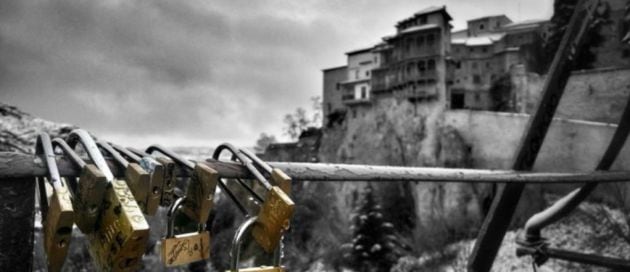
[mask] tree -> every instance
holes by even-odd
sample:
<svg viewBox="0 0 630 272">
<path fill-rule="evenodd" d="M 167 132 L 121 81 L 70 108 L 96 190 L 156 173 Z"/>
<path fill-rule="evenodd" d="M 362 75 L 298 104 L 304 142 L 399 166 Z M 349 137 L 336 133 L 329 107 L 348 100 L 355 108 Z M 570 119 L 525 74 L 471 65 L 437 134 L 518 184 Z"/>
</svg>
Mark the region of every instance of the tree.
<svg viewBox="0 0 630 272">
<path fill-rule="evenodd" d="M 284 128 L 284 133 L 290 137 L 291 139 L 296 140 L 300 135 L 304 131 L 310 127 L 321 127 L 321 97 L 316 96 L 311 98 L 313 108 L 313 112 L 310 117 L 306 116 L 308 115 L 305 109 L 301 107 L 298 107 L 293 114 L 286 114 L 284 118 L 285 127 Z"/>
<path fill-rule="evenodd" d="M 349 253 L 345 257 L 351 267 L 360 271 L 388 271 L 397 260 L 399 256 L 397 248 L 398 240 L 394 233 L 394 225 L 390 222 L 386 221 L 381 211 L 381 205 L 378 203 L 373 191 L 373 188 L 369 183 L 363 193 L 361 201 L 354 215 L 353 223 L 354 237 L 351 243 L 351 248 Z"/>
<path fill-rule="evenodd" d="M 261 133 L 257 141 L 256 140 L 256 145 L 253 150 L 257 153 L 264 153 L 266 149 L 270 144 L 274 143 L 278 142 L 277 141 L 274 135 L 268 135 L 265 133 Z"/>
</svg>

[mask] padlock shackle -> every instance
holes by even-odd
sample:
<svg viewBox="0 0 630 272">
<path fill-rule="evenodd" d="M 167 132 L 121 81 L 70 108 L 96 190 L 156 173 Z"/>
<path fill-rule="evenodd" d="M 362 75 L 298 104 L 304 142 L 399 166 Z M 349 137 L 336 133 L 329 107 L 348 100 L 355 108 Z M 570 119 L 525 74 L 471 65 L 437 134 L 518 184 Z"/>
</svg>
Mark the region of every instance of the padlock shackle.
<svg viewBox="0 0 630 272">
<path fill-rule="evenodd" d="M 242 153 L 235 147 L 229 143 L 223 143 L 217 147 L 214 151 L 213 156 L 214 159 L 219 160 L 222 151 L 227 150 L 231 153 L 233 158 L 236 157 L 254 176 L 265 188 L 267 190 L 271 190 L 272 186 L 270 183 L 254 165 L 250 159 Z"/>
<path fill-rule="evenodd" d="M 48 171 L 46 177 L 51 185 L 56 190 L 62 190 L 64 186 L 61 179 L 57 165 L 56 158 L 50 137 L 48 133 L 43 132 L 38 135 L 36 142 L 35 154 L 44 156 L 44 163 Z"/>
<path fill-rule="evenodd" d="M 261 168 L 266 172 L 271 175 L 273 168 L 267 163 L 261 159 L 255 154 L 249 150 L 247 149 L 241 148 L 243 149 L 239 149 L 242 153 L 250 159 L 257 167 Z"/>
<path fill-rule="evenodd" d="M 110 142 L 109 144 L 118 152 L 122 155 L 126 156 L 127 157 L 132 161 L 136 163 L 140 163 L 141 159 L 141 157 L 133 152 L 132 152 L 126 148 L 125 148 L 121 146 Z"/>
<path fill-rule="evenodd" d="M 74 149 L 78 143 L 81 143 L 90 158 L 97 167 L 104 175 L 106 177 L 107 181 L 111 183 L 114 179 L 114 176 L 112 172 L 97 145 L 94 140 L 89 134 L 88 132 L 82 129 L 74 129 L 67 137 L 66 141 L 71 148 Z"/>
<path fill-rule="evenodd" d="M 181 198 L 177 198 L 169 208 L 167 214 L 167 233 L 165 237 L 170 238 L 174 237 L 174 228 L 175 214 L 179 208 L 185 201 L 186 197 L 179 197 Z"/>
<path fill-rule="evenodd" d="M 157 151 L 165 155 L 181 166 L 183 166 L 189 169 L 189 170 L 193 170 L 195 166 L 195 164 L 194 163 L 190 161 L 185 159 L 178 154 L 160 145 L 152 145 L 147 148 L 145 152 L 149 154 L 150 154 L 155 151 Z"/>
<path fill-rule="evenodd" d="M 76 165 L 80 168 L 83 169 L 87 164 L 67 143 L 66 141 L 60 138 L 55 138 L 52 140 L 53 148 L 58 147 L 62 150 L 63 154 L 67 157 Z"/>
<path fill-rule="evenodd" d="M 102 140 L 97 140 L 97 146 L 101 148 L 103 150 L 108 153 L 113 157 L 116 162 L 124 168 L 127 168 L 129 165 L 129 161 L 128 161 L 117 151 L 108 143 Z"/>
<path fill-rule="evenodd" d="M 136 155 L 140 157 L 152 156 L 150 154 L 135 148 L 131 147 L 126 147 L 126 151 L 127 150 Z"/>
<path fill-rule="evenodd" d="M 258 217 L 254 216 L 249 218 L 245 221 L 238 227 L 236 231 L 233 239 L 230 253 L 231 255 L 231 272 L 238 272 L 238 265 L 240 261 L 241 246 L 246 233 L 254 226 Z M 280 266 L 280 244 L 274 251 L 274 266 Z"/>
</svg>

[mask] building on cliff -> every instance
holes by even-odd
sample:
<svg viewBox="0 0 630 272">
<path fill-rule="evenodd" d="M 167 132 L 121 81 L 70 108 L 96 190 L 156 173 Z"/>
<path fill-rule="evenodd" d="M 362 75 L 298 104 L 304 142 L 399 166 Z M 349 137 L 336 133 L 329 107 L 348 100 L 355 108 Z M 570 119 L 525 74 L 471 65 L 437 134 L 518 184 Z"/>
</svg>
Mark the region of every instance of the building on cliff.
<svg viewBox="0 0 630 272">
<path fill-rule="evenodd" d="M 503 77 L 508 77 L 519 64 L 527 71 L 535 70 L 536 63 L 530 56 L 534 55 L 532 45 L 539 42 L 546 37 L 547 20 L 530 20 L 517 23 L 513 23 L 505 14 L 474 19 L 467 22 L 467 29 L 455 32 L 451 41 L 452 51 L 450 57 L 452 67 L 449 80 L 452 84 L 449 89 L 450 108 L 459 109 L 491 110 L 496 109 L 496 98 L 490 92 L 493 85 Z M 508 94 L 508 104 L 505 108 L 514 109 L 517 103 L 515 94 Z"/>
<path fill-rule="evenodd" d="M 424 9 L 396 23 L 396 34 L 382 38 L 383 41 L 373 46 L 347 52 L 347 66 L 323 69 L 324 79 L 324 91 L 323 95 L 325 124 L 329 125 L 344 118 L 354 118 L 370 108 L 373 100 L 385 97 L 394 97 L 416 103 L 439 100 L 444 102 L 446 107 L 478 109 L 490 109 L 492 105 L 489 92 L 493 80 L 510 71 L 510 67 L 523 63 L 526 56 L 521 47 L 538 39 L 544 28 L 545 21 L 529 21 L 521 23 L 514 23 L 504 15 L 484 17 L 468 21 L 468 30 L 452 32 L 451 17 L 444 6 Z"/>
</svg>

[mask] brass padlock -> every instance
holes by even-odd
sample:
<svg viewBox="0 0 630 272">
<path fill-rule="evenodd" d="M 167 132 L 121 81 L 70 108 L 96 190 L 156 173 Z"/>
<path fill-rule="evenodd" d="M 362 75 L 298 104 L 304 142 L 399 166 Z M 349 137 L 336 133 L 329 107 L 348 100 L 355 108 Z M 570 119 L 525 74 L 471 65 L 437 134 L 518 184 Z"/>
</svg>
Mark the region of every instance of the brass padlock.
<svg viewBox="0 0 630 272">
<path fill-rule="evenodd" d="M 42 133 L 37 137 L 36 150 L 36 154 L 45 156 L 44 162 L 48 170 L 48 172 L 45 178 L 38 178 L 40 198 L 40 207 L 42 211 L 42 221 L 44 237 L 44 248 L 47 258 L 47 266 L 49 271 L 60 271 L 66 258 L 71 239 L 72 229 L 74 221 L 74 212 L 72 204 L 72 197 L 67 183 L 60 177 L 56 162 L 56 158 L 50 137 L 47 133 Z"/>
<path fill-rule="evenodd" d="M 201 224 L 205 224 L 208 219 L 209 215 L 214 203 L 214 196 L 219 177 L 218 172 L 206 165 L 202 164 L 196 164 L 193 170 L 193 174 L 186 191 L 186 200 L 184 204 L 183 211 L 192 219 Z"/>
<path fill-rule="evenodd" d="M 276 184 L 283 184 L 285 190 L 290 191 L 290 185 L 291 179 L 279 169 L 273 169 L 249 151 L 241 149 L 240 150 L 229 144 L 222 144 L 215 149 L 214 157 L 216 158 L 221 151 L 226 149 L 231 151 L 233 155 L 243 164 L 268 192 L 258 214 L 258 220 L 252 231 L 252 234 L 259 245 L 268 253 L 273 252 L 278 246 L 283 234 L 290 226 L 290 221 L 293 215 L 295 205 L 286 192 L 277 185 L 273 185 L 260 173 L 259 168 L 269 171 L 271 176 L 275 179 Z"/>
<path fill-rule="evenodd" d="M 147 148 L 146 152 L 150 154 L 154 151 L 157 151 L 167 156 L 176 163 L 192 171 L 191 177 L 186 192 L 186 202 L 184 203 L 183 212 L 192 219 L 201 224 L 205 224 L 208 219 L 214 200 L 214 196 L 219 179 L 218 172 L 206 165 L 201 163 L 196 164 L 183 158 L 171 151 L 158 145 L 152 145 Z"/>
<path fill-rule="evenodd" d="M 293 216 L 295 204 L 288 196 L 286 193 L 277 186 L 273 186 L 269 191 L 263 204 L 259 212 L 258 217 L 257 224 L 253 227 L 252 234 L 254 238 L 266 252 L 273 252 L 274 249 L 277 248 L 284 232 L 288 230 L 290 226 L 290 221 Z"/>
<path fill-rule="evenodd" d="M 162 189 L 165 181 L 165 167 L 161 164 L 151 157 L 146 156 L 141 158 L 139 162 L 145 171 L 149 173 L 150 177 L 150 190 L 147 197 L 146 204 L 146 213 L 149 215 L 153 215 L 156 213 L 159 206 L 162 193 Z"/>
<path fill-rule="evenodd" d="M 179 198 L 173 203 L 168 212 L 168 218 L 167 233 L 166 237 L 162 239 L 161 254 L 162 261 L 167 267 L 181 265 L 203 260 L 210 258 L 210 236 L 208 231 L 203 230 L 205 225 L 199 223 L 199 232 L 174 235 L 174 227 L 175 215 L 180 207 L 186 200 L 186 198 Z"/>
<path fill-rule="evenodd" d="M 160 205 L 165 207 L 171 206 L 175 198 L 175 189 L 176 181 L 177 177 L 175 173 L 175 164 L 172 160 L 165 157 L 157 157 L 156 160 L 163 166 L 164 170 L 164 182 L 161 190 L 161 194 Z"/>
<path fill-rule="evenodd" d="M 125 180 L 134 197 L 135 200 L 138 204 L 143 212 L 147 214 L 147 199 L 149 195 L 150 187 L 150 176 L 138 163 L 131 163 L 121 156 L 119 152 L 114 149 L 110 144 L 101 140 L 96 143 L 97 145 L 109 153 L 119 165 L 125 168 Z"/>
<path fill-rule="evenodd" d="M 106 191 L 106 196 L 104 202 L 105 207 L 101 216 L 100 224 L 97 232 L 87 236 L 90 243 L 90 252 L 96 262 L 96 266 L 102 271 L 136 271 L 141 263 L 142 257 L 145 251 L 149 236 L 149 227 L 144 217 L 142 212 L 128 186 L 124 180 L 113 180 L 109 185 Z"/>
<path fill-rule="evenodd" d="M 231 255 L 231 266 L 229 272 L 239 272 L 237 271 L 246 272 L 283 272 L 286 270 L 280 264 L 280 260 L 281 256 L 280 251 L 280 247 L 277 247 L 274 251 L 274 264 L 271 266 L 264 266 L 247 268 L 239 269 L 238 265 L 240 261 L 240 251 L 243 237 L 245 237 L 245 233 L 249 230 L 255 225 L 257 221 L 257 217 L 255 216 L 248 219 L 243 223 L 239 227 L 236 231 L 232 244 L 230 253 Z"/>
<path fill-rule="evenodd" d="M 72 131 L 68 137 L 68 143 L 71 147 L 75 146 L 78 140 L 82 143 L 89 156 L 106 178 L 108 182 L 102 206 L 102 211 L 99 217 L 97 230 L 87 236 L 89 243 L 89 251 L 98 269 L 102 271 L 136 271 L 139 265 L 149 237 L 149 227 L 125 180 L 116 180 L 96 144 L 89 134 L 83 130 L 78 129 Z"/>
<path fill-rule="evenodd" d="M 94 165 L 85 163 L 81 157 L 76 154 L 68 144 L 63 140 L 59 138 L 52 139 L 53 146 L 61 148 L 65 156 L 77 166 L 81 168 L 81 172 L 76 190 L 74 191 L 73 204 L 75 211 L 75 223 L 80 230 L 84 233 L 91 233 L 95 231 L 98 217 L 99 217 L 102 203 L 108 181 L 105 175 Z"/>
</svg>

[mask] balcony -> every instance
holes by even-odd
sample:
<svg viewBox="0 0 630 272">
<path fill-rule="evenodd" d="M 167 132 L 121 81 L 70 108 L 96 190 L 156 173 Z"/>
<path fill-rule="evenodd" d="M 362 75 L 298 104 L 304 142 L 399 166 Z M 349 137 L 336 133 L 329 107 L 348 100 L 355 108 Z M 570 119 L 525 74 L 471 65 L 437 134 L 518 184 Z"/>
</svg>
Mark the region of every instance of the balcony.
<svg viewBox="0 0 630 272">
<path fill-rule="evenodd" d="M 367 104 L 371 103 L 371 101 L 369 97 L 359 98 L 361 97 L 355 97 L 355 93 L 351 92 L 345 90 L 344 93 L 341 98 L 342 98 L 342 103 L 343 103 L 348 106 L 362 104 Z"/>
</svg>

